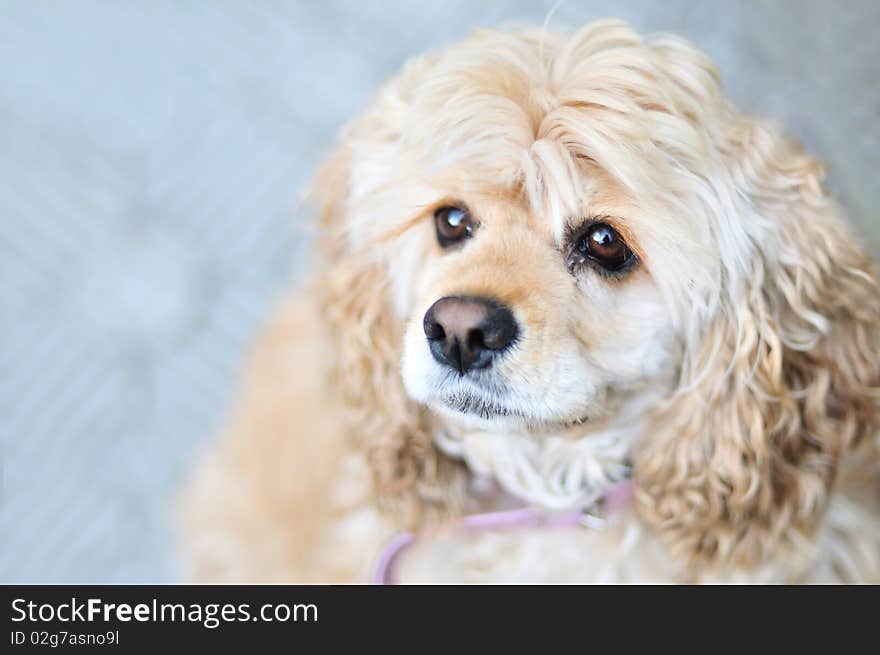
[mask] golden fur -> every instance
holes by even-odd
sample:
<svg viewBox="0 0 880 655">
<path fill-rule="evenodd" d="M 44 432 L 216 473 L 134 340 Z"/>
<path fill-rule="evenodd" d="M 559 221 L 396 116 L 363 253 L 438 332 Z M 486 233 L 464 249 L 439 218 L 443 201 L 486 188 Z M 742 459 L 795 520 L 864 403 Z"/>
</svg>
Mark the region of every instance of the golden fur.
<svg viewBox="0 0 880 655">
<path fill-rule="evenodd" d="M 692 46 L 669 36 L 642 38 L 621 22 L 603 20 L 568 36 L 536 31 L 481 31 L 460 45 L 409 63 L 342 134 L 340 146 L 313 184 L 320 207 L 320 258 L 311 282 L 280 313 L 259 346 L 225 439 L 201 465 L 185 497 L 183 518 L 191 576 L 210 581 L 365 581 L 384 541 L 397 530 L 408 527 L 429 534 L 403 562 L 403 581 L 878 581 L 880 575 L 880 290 L 874 265 L 821 187 L 823 168 L 771 124 L 742 114 L 723 95 L 715 67 Z M 491 392 L 444 378 L 428 354 L 420 319 L 436 298 L 458 294 L 488 295 L 512 307 L 525 333 L 517 348 L 492 367 L 500 388 Z M 551 509 L 583 506 L 631 469 L 638 501 L 601 530 L 464 535 L 443 528 L 448 519 L 498 501 L 477 491 L 482 478 L 494 479 L 505 492 Z M 618 279 L 567 271 L 560 252 L 566 233 L 587 216 L 602 216 L 622 234 L 640 258 L 639 267 Z M 480 220 L 474 238 L 453 252 L 442 252 L 433 235 L 432 211 L 452 201 L 465 202 Z M 467 393 L 504 407 L 507 416 L 466 417 L 449 407 L 448 396 Z"/>
</svg>

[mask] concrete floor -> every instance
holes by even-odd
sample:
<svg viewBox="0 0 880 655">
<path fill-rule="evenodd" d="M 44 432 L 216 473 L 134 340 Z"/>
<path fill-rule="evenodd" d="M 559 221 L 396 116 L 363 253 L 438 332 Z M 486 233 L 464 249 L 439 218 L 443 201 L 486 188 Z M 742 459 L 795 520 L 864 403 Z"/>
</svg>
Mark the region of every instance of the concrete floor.
<svg viewBox="0 0 880 655">
<path fill-rule="evenodd" d="M 0 16 L 0 244 L 0 371 L 2 494 L 0 498 L 0 582 L 151 582 L 176 578 L 169 529 L 169 501 L 199 446 L 209 439 L 223 417 L 244 351 L 273 300 L 300 271 L 308 237 L 296 199 L 341 125 L 357 113 L 370 93 L 409 56 L 459 38 L 472 28 L 516 21 L 542 22 L 555 2 L 527 0 L 419 3 L 396 0 L 309 2 L 113 2 L 38 3 L 6 1 Z M 873 248 L 880 244 L 880 4 L 875 0 L 821 1 L 569 1 L 559 3 L 552 24 L 576 26 L 604 15 L 626 18 L 641 30 L 678 32 L 697 42 L 720 64 L 730 94 L 746 109 L 776 116 L 831 165 L 831 184 Z"/>
</svg>

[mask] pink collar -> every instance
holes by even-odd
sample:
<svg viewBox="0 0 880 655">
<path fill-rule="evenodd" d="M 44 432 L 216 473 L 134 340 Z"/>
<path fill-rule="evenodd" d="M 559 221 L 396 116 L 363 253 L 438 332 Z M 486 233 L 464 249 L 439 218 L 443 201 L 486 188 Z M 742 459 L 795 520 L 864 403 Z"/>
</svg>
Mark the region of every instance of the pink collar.
<svg viewBox="0 0 880 655">
<path fill-rule="evenodd" d="M 592 513 L 593 508 L 572 510 L 560 513 L 548 513 L 538 508 L 528 506 L 517 509 L 469 515 L 462 518 L 459 527 L 466 531 L 472 531 L 542 527 L 565 528 L 588 525 L 597 518 Z M 374 574 L 374 585 L 393 585 L 393 570 L 395 562 L 403 551 L 417 538 L 412 532 L 401 532 L 390 539 L 381 553 Z M 598 503 L 603 512 L 615 511 L 630 506 L 635 488 L 631 480 L 627 480 L 608 487 Z"/>
</svg>

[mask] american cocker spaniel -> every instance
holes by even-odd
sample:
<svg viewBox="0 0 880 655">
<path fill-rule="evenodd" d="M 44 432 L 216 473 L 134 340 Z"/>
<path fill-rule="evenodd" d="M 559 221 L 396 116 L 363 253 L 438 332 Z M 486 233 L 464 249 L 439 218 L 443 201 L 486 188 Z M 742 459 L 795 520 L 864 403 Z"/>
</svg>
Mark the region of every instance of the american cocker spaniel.
<svg viewBox="0 0 880 655">
<path fill-rule="evenodd" d="M 348 127 L 311 189 L 320 211 L 318 257 L 309 280 L 281 309 L 257 348 L 223 440 L 203 459 L 184 497 L 182 517 L 190 576 L 207 581 L 371 582 L 866 582 L 880 579 L 880 290 L 875 265 L 822 187 L 823 167 L 773 124 L 741 112 L 724 96 L 715 65 L 690 44 L 669 36 L 641 37 L 620 21 L 601 21 L 566 36 L 541 30 L 480 31 L 464 42 L 407 63 Z"/>
</svg>

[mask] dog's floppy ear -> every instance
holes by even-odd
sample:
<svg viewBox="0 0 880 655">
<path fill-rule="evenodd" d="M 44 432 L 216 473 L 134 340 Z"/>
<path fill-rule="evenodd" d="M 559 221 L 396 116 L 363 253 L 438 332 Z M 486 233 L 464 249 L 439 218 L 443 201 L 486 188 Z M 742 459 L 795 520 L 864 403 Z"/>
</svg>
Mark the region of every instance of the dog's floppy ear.
<svg viewBox="0 0 880 655">
<path fill-rule="evenodd" d="M 635 459 L 640 514 L 668 537 L 676 549 L 700 561 L 713 560 L 732 565 L 751 565 L 810 534 L 827 503 L 842 455 L 861 441 L 874 438 L 880 424 L 880 296 L 874 265 L 821 190 L 822 167 L 774 129 L 743 120 L 731 133 L 728 152 L 732 183 L 770 228 L 760 237 L 751 236 L 751 269 L 736 286 L 728 280 L 730 292 L 692 350 L 696 363 L 684 375 L 682 390 L 660 414 Z"/>
<path fill-rule="evenodd" d="M 394 315 L 389 301 L 388 278 L 384 263 L 369 241 L 361 242 L 351 235 L 352 185 L 364 183 L 351 178 L 357 174 L 356 151 L 343 144 L 322 169 L 311 187 L 310 194 L 319 204 L 319 249 L 321 260 L 315 285 L 335 348 L 335 361 L 327 363 L 332 367 L 334 391 L 340 394 L 345 419 L 353 437 L 352 447 L 363 450 L 371 468 L 379 507 L 393 514 L 396 521 L 409 527 L 456 511 L 463 494 L 461 468 L 435 449 L 422 412 L 408 397 L 404 389 L 400 371 L 403 323 Z M 371 138 L 376 136 L 374 124 Z"/>
</svg>

